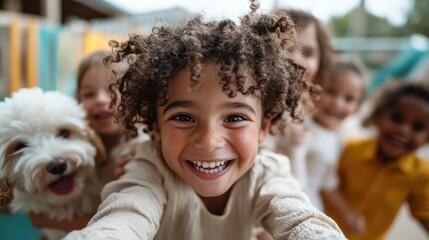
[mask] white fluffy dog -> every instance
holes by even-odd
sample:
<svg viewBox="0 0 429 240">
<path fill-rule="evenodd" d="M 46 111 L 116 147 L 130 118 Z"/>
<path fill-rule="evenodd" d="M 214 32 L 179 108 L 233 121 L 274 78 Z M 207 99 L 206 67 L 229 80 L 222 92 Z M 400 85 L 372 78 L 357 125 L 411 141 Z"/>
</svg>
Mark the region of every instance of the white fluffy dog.
<svg viewBox="0 0 429 240">
<path fill-rule="evenodd" d="M 72 219 L 74 215 L 95 213 L 100 202 L 100 192 L 105 182 L 98 177 L 102 174 L 95 168 L 97 163 L 103 162 L 106 157 L 105 151 L 99 138 L 88 126 L 84 109 L 73 99 L 58 92 L 44 92 L 38 88 L 22 89 L 13 94 L 11 98 L 6 98 L 4 102 L 0 102 L 0 178 L 13 192 L 13 199 L 10 205 L 12 211 L 19 211 L 43 213 L 53 219 L 61 220 Z M 67 233 L 54 229 L 42 229 L 47 239 L 59 239 Z M 4 201 L 8 188 L 4 188 L 0 191 Z"/>
</svg>

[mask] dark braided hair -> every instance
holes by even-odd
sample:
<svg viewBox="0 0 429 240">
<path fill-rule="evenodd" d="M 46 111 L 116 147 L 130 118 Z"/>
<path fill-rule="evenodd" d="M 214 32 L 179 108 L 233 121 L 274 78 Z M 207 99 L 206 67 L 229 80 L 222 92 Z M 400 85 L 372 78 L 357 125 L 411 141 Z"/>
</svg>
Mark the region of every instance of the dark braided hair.
<svg viewBox="0 0 429 240">
<path fill-rule="evenodd" d="M 299 99 L 302 92 L 310 90 L 312 85 L 302 78 L 304 69 L 290 58 L 286 51 L 278 51 L 293 46 L 295 37 L 295 32 L 293 23 L 287 15 L 260 14 L 254 13 L 258 7 L 252 1 L 252 12 L 242 17 L 239 25 L 232 20 L 204 21 L 203 16 L 197 16 L 180 26 L 166 26 L 154 27 L 151 34 L 147 36 L 136 34 L 131 35 L 127 41 L 120 44 L 115 41 L 109 42 L 113 49 L 113 54 L 105 59 L 105 63 L 111 66 L 113 71 L 118 76 L 115 86 L 111 87 L 112 93 L 112 106 L 119 101 L 116 118 L 119 123 L 132 131 L 132 135 L 137 135 L 136 124 L 144 123 L 145 127 L 144 131 L 148 133 L 152 130 L 153 123 L 157 120 L 156 111 L 157 106 L 164 106 L 168 100 L 167 89 L 172 78 L 182 69 L 189 65 L 191 71 L 190 84 L 191 89 L 198 91 L 200 73 L 204 62 L 214 62 L 220 65 L 221 88 L 229 97 L 233 97 L 237 94 L 247 95 L 252 93 L 260 99 L 265 117 L 272 117 L 281 114 L 285 111 L 289 111 L 291 116 L 297 119 L 301 118 L 300 114 L 297 109 Z M 116 65 L 126 62 L 130 66 L 122 72 Z M 114 94 L 116 87 L 121 94 L 120 99 Z M 281 36 L 287 41 L 278 41 Z"/>
</svg>

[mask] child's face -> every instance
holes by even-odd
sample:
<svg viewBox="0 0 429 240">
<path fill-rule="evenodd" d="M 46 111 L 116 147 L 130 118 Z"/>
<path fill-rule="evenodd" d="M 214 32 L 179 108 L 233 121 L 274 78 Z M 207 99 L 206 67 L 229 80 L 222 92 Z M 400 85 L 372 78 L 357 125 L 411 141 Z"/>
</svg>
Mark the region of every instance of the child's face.
<svg viewBox="0 0 429 240">
<path fill-rule="evenodd" d="M 114 121 L 114 116 L 113 111 L 109 108 L 110 100 L 111 102 L 109 87 L 110 81 L 109 83 L 110 76 L 107 68 L 103 65 L 99 66 L 90 67 L 82 77 L 81 87 L 78 91 L 78 97 L 86 111 L 88 120 L 92 128 L 100 135 L 108 135 L 117 134 L 120 130 L 119 126 Z"/>
<path fill-rule="evenodd" d="M 259 144 L 265 139 L 269 126 L 269 120 L 263 119 L 261 102 L 258 98 L 252 95 L 245 96 L 239 93 L 234 98 L 229 98 L 221 89 L 218 71 L 219 67 L 212 63 L 205 63 L 201 73 L 199 90 L 193 91 L 189 89 L 190 79 L 189 68 L 182 69 L 178 74 L 174 76 L 169 86 L 168 97 L 168 103 L 164 106 L 157 108 L 157 115 L 158 119 L 153 132 L 155 139 L 161 142 L 163 156 L 169 167 L 195 190 L 201 197 L 212 197 L 219 196 L 227 192 L 235 182 L 247 172 L 253 166 L 258 150 Z"/>
<path fill-rule="evenodd" d="M 393 160 L 398 158 L 415 150 L 419 147 L 427 142 L 429 135 L 429 104 L 417 97 L 409 96 L 405 96 L 399 98 L 397 103 L 376 119 L 375 123 L 379 130 L 378 143 L 378 150 L 384 160 Z"/>
<path fill-rule="evenodd" d="M 356 111 L 363 96 L 364 88 L 364 79 L 360 76 L 350 71 L 340 71 L 333 74 L 329 82 L 323 87 L 323 91 L 319 100 L 315 102 L 317 110 L 313 118 L 317 122 L 322 126 L 330 130 L 336 130 L 344 119 Z"/>
<path fill-rule="evenodd" d="M 311 23 L 304 28 L 298 30 L 298 37 L 296 49 L 292 53 L 293 58 L 300 64 L 306 68 L 305 75 L 307 80 L 313 81 L 319 69 L 321 55 L 320 51 L 320 47 L 317 40 L 317 32 L 315 24 Z"/>
</svg>

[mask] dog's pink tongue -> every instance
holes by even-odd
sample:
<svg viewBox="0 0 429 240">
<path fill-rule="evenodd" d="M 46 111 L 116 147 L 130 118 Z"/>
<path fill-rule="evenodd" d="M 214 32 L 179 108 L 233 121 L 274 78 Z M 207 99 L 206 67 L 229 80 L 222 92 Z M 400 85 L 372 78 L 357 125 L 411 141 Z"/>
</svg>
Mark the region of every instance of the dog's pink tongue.
<svg viewBox="0 0 429 240">
<path fill-rule="evenodd" d="M 62 177 L 58 180 L 50 184 L 49 187 L 53 193 L 57 194 L 58 195 L 65 195 L 71 193 L 74 188 L 74 180 L 73 176 L 65 176 L 63 177 Z"/>
</svg>

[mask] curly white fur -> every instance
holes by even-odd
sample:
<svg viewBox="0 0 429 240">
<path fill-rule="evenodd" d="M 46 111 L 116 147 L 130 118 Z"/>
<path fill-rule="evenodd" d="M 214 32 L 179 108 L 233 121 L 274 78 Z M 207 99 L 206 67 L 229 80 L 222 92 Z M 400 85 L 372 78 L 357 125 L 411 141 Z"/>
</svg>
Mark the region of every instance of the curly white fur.
<svg viewBox="0 0 429 240">
<path fill-rule="evenodd" d="M 14 199 L 10 205 L 13 211 L 44 213 L 51 218 L 59 220 L 70 219 L 77 214 L 91 214 L 95 212 L 100 202 L 99 194 L 104 183 L 98 177 L 95 167 L 95 158 L 97 151 L 86 133 L 88 126 L 84 109 L 73 99 L 58 92 L 44 92 L 38 88 L 22 89 L 0 103 L 0 179 L 4 180 L 13 186 Z M 53 229 L 44 231 L 48 239 L 60 239 L 65 233 Z"/>
</svg>

